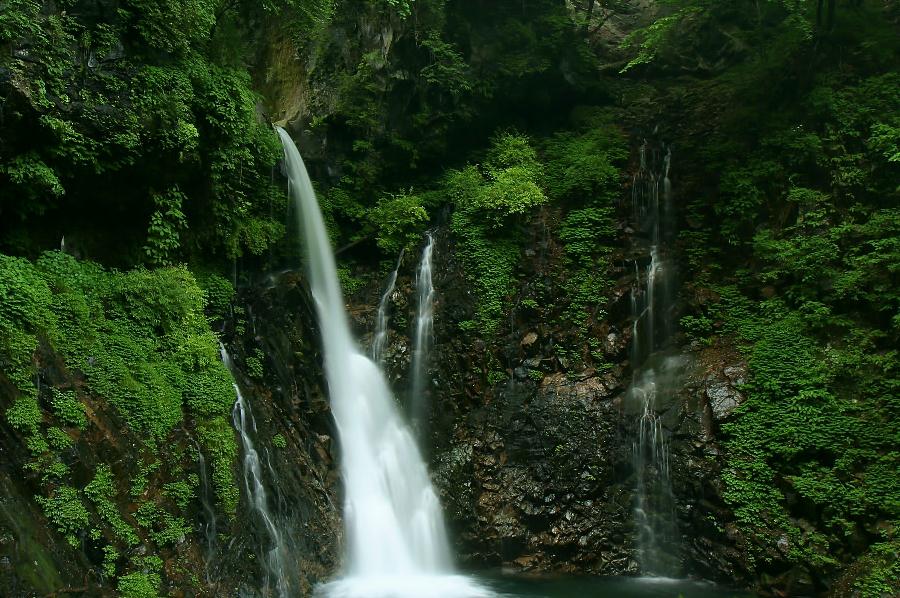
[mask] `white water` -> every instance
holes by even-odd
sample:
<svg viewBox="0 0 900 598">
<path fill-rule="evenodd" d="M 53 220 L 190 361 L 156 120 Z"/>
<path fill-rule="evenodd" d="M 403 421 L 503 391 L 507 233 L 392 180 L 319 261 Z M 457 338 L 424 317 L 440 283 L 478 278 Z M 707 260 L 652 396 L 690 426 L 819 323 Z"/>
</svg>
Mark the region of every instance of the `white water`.
<svg viewBox="0 0 900 598">
<path fill-rule="evenodd" d="M 635 435 L 632 445 L 632 465 L 636 476 L 633 513 L 636 530 L 637 554 L 642 573 L 658 576 L 677 575 L 679 571 L 678 534 L 674 509 L 675 505 L 670 478 L 668 436 L 658 412 L 671 404 L 677 390 L 679 369 L 677 358 L 661 358 L 657 351 L 666 345 L 671 335 L 670 315 L 673 305 L 673 287 L 674 274 L 671 262 L 666 259 L 674 225 L 670 175 L 671 149 L 667 150 L 660 163 L 658 154 L 649 150 L 646 140 L 640 149 L 640 167 L 633 180 L 632 195 L 632 213 L 637 230 L 645 240 L 641 250 L 649 253 L 649 262 L 643 272 L 636 259 L 634 263 L 635 279 L 631 290 L 632 328 L 631 354 L 633 380 L 628 392 L 630 412 L 635 414 Z M 662 186 L 663 206 L 659 205 Z"/>
<path fill-rule="evenodd" d="M 265 576 L 265 590 L 267 593 L 272 582 L 277 595 L 284 598 L 292 595 L 286 566 L 288 561 L 288 551 L 274 517 L 268 506 L 268 499 L 263 480 L 261 461 L 249 434 L 251 429 L 256 433 L 256 423 L 249 405 L 245 400 L 237 384 L 233 383 L 236 399 L 232 412 L 233 423 L 241 439 L 244 458 L 243 467 L 245 494 L 254 513 L 260 521 L 268 539 L 268 545 L 263 548 L 263 561 Z M 233 374 L 236 370 L 224 346 L 220 344 L 220 352 L 222 360 Z"/>
<path fill-rule="evenodd" d="M 421 439 L 425 437 L 424 430 L 427 413 L 427 398 L 425 394 L 425 380 L 429 353 L 433 336 L 433 314 L 434 290 L 432 278 L 432 259 L 434 244 L 434 239 L 431 233 L 426 233 L 427 239 L 416 275 L 417 305 L 417 314 L 412 358 L 411 391 L 409 406 L 410 417 Z"/>
<path fill-rule="evenodd" d="M 385 291 L 381 297 L 376 317 L 376 327 L 373 339 L 372 352 L 372 359 L 380 365 L 383 363 L 383 354 L 388 338 L 388 309 L 395 287 L 399 269 L 402 261 L 405 249 L 400 252 L 396 266 L 388 280 L 388 283 Z"/>
<path fill-rule="evenodd" d="M 285 162 L 308 256 L 308 270 L 312 292 L 316 305 L 324 347 L 325 369 L 333 413 L 340 437 L 342 473 L 344 484 L 345 559 L 343 577 L 318 589 L 318 594 L 331 597 L 456 598 L 487 596 L 491 595 L 468 578 L 454 574 L 440 505 L 413 437 L 402 419 L 382 373 L 374 363 L 359 352 L 351 336 L 338 281 L 333 254 L 311 182 L 298 150 L 286 131 L 277 127 L 285 152 Z"/>
</svg>

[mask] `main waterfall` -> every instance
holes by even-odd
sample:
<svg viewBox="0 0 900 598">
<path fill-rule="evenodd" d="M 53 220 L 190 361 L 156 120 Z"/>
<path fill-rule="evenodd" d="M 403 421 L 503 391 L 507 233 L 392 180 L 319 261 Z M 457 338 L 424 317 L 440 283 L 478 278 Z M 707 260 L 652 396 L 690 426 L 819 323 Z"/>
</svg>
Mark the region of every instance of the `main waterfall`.
<svg viewBox="0 0 900 598">
<path fill-rule="evenodd" d="M 383 374 L 373 362 L 359 352 L 350 332 L 332 251 L 313 188 L 300 154 L 287 132 L 277 128 L 285 153 L 285 163 L 308 257 L 308 272 L 324 345 L 325 365 L 332 410 L 340 437 L 342 474 L 344 483 L 345 561 L 343 577 L 319 588 L 319 594 L 331 597 L 401 598 L 452 597 L 456 598 L 490 596 L 488 592 L 466 577 L 454 575 L 441 509 L 423 460 L 408 428 L 401 417 Z"/>
</svg>

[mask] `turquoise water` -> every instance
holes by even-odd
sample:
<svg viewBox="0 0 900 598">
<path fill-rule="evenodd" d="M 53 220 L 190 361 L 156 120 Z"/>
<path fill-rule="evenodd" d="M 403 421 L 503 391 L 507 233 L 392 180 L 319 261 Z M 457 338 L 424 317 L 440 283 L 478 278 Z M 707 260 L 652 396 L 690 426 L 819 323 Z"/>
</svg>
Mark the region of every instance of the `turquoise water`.
<svg viewBox="0 0 900 598">
<path fill-rule="evenodd" d="M 494 576 L 479 576 L 479 581 L 502 596 L 512 598 L 676 598 L 747 598 L 754 595 L 744 590 L 734 590 L 707 582 L 679 579 L 662 578 L 596 577 L 534 578 L 528 577 L 492 575 Z"/>
</svg>

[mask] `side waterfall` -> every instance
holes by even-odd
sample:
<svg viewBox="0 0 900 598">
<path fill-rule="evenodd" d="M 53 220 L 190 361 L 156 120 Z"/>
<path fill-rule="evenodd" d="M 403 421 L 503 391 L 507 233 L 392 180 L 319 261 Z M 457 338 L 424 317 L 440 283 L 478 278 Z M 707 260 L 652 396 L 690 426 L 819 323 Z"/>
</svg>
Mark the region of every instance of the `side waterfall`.
<svg viewBox="0 0 900 598">
<path fill-rule="evenodd" d="M 205 567 L 205 574 L 207 583 L 211 582 L 210 568 L 216 556 L 217 525 L 211 486 L 204 456 L 199 445 L 195 443 L 199 461 L 200 483 L 200 498 L 204 513 L 204 521 L 202 525 L 203 530 L 206 541 L 206 545 L 204 553 Z"/>
<path fill-rule="evenodd" d="M 410 418 L 420 438 L 424 440 L 425 434 L 425 419 L 427 415 L 427 399 L 425 395 L 427 362 L 433 336 L 433 312 L 434 290 L 432 279 L 432 258 L 434 246 L 434 239 L 432 233 L 426 233 L 426 240 L 416 277 L 417 303 L 417 314 L 412 359 L 411 384 L 411 393 L 409 405 Z"/>
<path fill-rule="evenodd" d="M 381 297 L 376 317 L 376 327 L 373 339 L 372 352 L 372 359 L 380 366 L 383 362 L 383 354 L 388 338 L 388 309 L 390 300 L 395 288 L 398 272 L 404 255 L 405 249 L 400 252 L 396 266 L 389 278 L 385 291 Z"/>
<path fill-rule="evenodd" d="M 628 412 L 634 414 L 636 430 L 632 445 L 632 465 L 636 478 L 633 513 L 637 534 L 637 555 L 642 573 L 653 576 L 678 576 L 680 567 L 679 538 L 675 516 L 675 503 L 670 478 L 668 437 L 659 414 L 675 399 L 683 358 L 662 352 L 672 335 L 671 313 L 673 306 L 674 267 L 667 257 L 673 234 L 674 217 L 671 202 L 671 185 L 669 177 L 671 149 L 660 160 L 658 151 L 649 150 L 646 142 L 640 147 L 640 165 L 632 186 L 632 217 L 642 241 L 636 243 L 635 252 L 645 255 L 649 253 L 649 262 L 642 269 L 637 258 L 634 262 L 634 280 L 631 291 L 632 332 L 631 351 L 633 379 L 627 394 Z M 660 189 L 663 202 L 660 206 Z"/>
<path fill-rule="evenodd" d="M 282 598 L 286 598 L 293 595 L 286 567 L 288 560 L 288 551 L 274 517 L 268 506 L 268 498 L 263 481 L 261 461 L 248 432 L 252 429 L 256 433 L 256 423 L 249 405 L 245 400 L 236 382 L 234 387 L 237 398 L 232 411 L 233 423 L 240 436 L 243 450 L 243 468 L 245 492 L 251 507 L 261 523 L 269 541 L 262 559 L 266 576 L 264 592 L 269 592 L 270 583 L 274 583 L 275 592 Z M 223 361 L 234 375 L 235 369 L 230 357 L 223 345 L 220 344 L 220 352 Z"/>
<path fill-rule="evenodd" d="M 337 276 L 334 257 L 312 185 L 299 152 L 286 131 L 276 127 L 285 151 L 285 162 L 307 255 L 310 284 L 318 315 L 324 348 L 325 370 L 332 408 L 341 444 L 341 463 L 344 486 L 345 560 L 343 577 L 319 588 L 318 594 L 331 597 L 454 598 L 489 596 L 488 592 L 467 578 L 454 574 L 440 505 L 413 437 L 401 417 L 383 374 L 373 362 L 359 352 L 351 336 Z"/>
</svg>

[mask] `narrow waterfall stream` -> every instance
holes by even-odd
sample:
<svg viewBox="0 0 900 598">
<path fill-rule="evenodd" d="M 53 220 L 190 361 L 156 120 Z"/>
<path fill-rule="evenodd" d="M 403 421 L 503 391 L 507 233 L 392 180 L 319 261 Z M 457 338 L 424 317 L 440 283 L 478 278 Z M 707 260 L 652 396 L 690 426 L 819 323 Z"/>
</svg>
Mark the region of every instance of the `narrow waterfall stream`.
<svg viewBox="0 0 900 598">
<path fill-rule="evenodd" d="M 268 543 L 263 549 L 262 559 L 265 576 L 264 592 L 269 592 L 272 585 L 277 596 L 284 598 L 294 595 L 291 589 L 290 573 L 287 569 L 288 557 L 288 550 L 274 515 L 269 508 L 268 497 L 264 483 L 261 460 L 250 436 L 250 431 L 256 432 L 256 423 L 249 405 L 245 400 L 237 384 L 234 383 L 236 399 L 232 412 L 233 425 L 240 435 L 243 455 L 243 477 L 245 494 L 267 537 Z M 224 346 L 220 345 L 221 358 L 231 372 L 235 375 L 235 369 L 232 361 Z"/>
<path fill-rule="evenodd" d="M 669 258 L 674 222 L 669 175 L 671 148 L 660 158 L 659 150 L 651 150 L 645 142 L 640 149 L 640 165 L 632 186 L 632 216 L 637 229 L 634 247 L 634 280 L 631 291 L 632 330 L 631 351 L 633 378 L 627 395 L 628 411 L 634 418 L 634 437 L 632 443 L 632 466 L 636 480 L 633 510 L 636 533 L 637 555 L 641 571 L 644 575 L 673 577 L 680 574 L 679 538 L 675 515 L 675 503 L 671 483 L 668 433 L 659 414 L 670 407 L 678 387 L 684 358 L 664 351 L 672 335 L 671 313 L 673 308 L 674 267 Z M 639 263 L 648 255 L 650 260 L 643 266 Z"/>
<path fill-rule="evenodd" d="M 378 308 L 376 318 L 376 326 L 373 338 L 372 349 L 372 358 L 377 364 L 382 365 L 383 361 L 383 355 L 388 339 L 388 313 L 390 301 L 395 288 L 398 274 L 404 255 L 405 249 L 401 251 L 394 269 L 388 280 L 385 291 L 381 297 Z"/>
<path fill-rule="evenodd" d="M 417 311 L 412 359 L 411 380 L 411 392 L 409 404 L 409 414 L 412 424 L 421 440 L 426 436 L 425 424 L 427 413 L 428 398 L 425 393 L 428 358 L 433 336 L 433 312 L 434 290 L 432 278 L 432 259 L 434 247 L 434 236 L 429 231 L 426 235 L 426 242 L 416 275 Z"/>
<path fill-rule="evenodd" d="M 331 597 L 370 597 L 374 596 L 420 598 L 435 597 L 460 598 L 492 595 L 472 580 L 454 573 L 441 508 L 416 442 L 402 418 L 380 368 L 359 352 L 350 332 L 330 242 L 309 176 L 296 146 L 286 131 L 277 128 L 285 153 L 285 162 L 307 257 L 307 269 L 322 333 L 325 367 L 332 410 L 339 433 L 344 494 L 345 556 L 343 577 L 318 588 L 318 594 Z"/>
<path fill-rule="evenodd" d="M 206 544 L 204 552 L 205 572 L 207 584 L 211 581 L 211 574 L 210 569 L 216 558 L 217 523 L 214 505 L 214 499 L 205 459 L 199 445 L 195 443 L 199 463 L 200 499 L 204 515 L 202 527 Z"/>
</svg>

